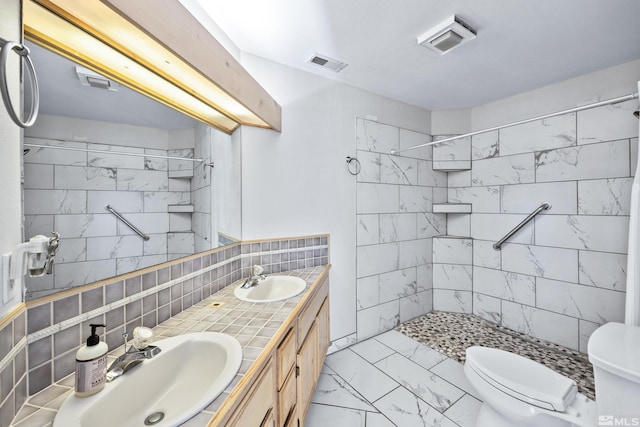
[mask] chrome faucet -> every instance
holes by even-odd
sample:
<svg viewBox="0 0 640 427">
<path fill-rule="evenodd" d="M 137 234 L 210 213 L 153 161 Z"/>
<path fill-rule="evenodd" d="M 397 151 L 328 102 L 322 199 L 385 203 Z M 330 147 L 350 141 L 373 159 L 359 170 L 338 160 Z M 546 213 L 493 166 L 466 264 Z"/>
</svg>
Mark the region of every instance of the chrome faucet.
<svg viewBox="0 0 640 427">
<path fill-rule="evenodd" d="M 266 275 L 262 274 L 264 270 L 261 266 L 257 265 L 253 265 L 251 269 L 251 277 L 247 278 L 241 288 L 246 289 L 250 288 L 250 287 L 258 285 L 260 282 L 266 278 Z"/>
<path fill-rule="evenodd" d="M 111 382 L 116 378 L 122 375 L 129 370 L 141 363 L 146 359 L 151 359 L 157 355 L 162 351 L 159 347 L 151 345 L 140 345 L 135 336 L 134 343 L 127 350 L 127 343 L 128 333 L 123 333 L 125 353 L 117 358 L 110 366 L 106 374 L 107 382 Z M 134 330 L 134 337 L 136 333 Z"/>
</svg>

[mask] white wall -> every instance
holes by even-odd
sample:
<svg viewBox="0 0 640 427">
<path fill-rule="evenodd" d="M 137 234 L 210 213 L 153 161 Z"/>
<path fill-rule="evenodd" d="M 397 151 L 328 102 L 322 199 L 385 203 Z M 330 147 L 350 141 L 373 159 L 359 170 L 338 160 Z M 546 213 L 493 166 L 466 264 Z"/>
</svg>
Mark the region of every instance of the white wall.
<svg viewBox="0 0 640 427">
<path fill-rule="evenodd" d="M 345 157 L 355 155 L 356 118 L 376 118 L 380 122 L 429 134 L 431 117 L 428 111 L 405 104 L 305 72 L 287 67 L 250 55 L 244 55 L 242 64 L 283 108 L 283 133 L 248 127 L 242 128 L 242 186 L 243 240 L 304 235 L 315 233 L 330 233 L 331 287 L 331 339 L 335 340 L 354 334 L 356 330 L 356 273 L 355 269 L 356 247 L 356 180 L 345 169 Z"/>
<path fill-rule="evenodd" d="M 0 191 L 0 235 L 0 254 L 8 253 L 17 245 L 22 242 L 22 213 L 21 190 L 21 160 L 22 154 L 21 137 L 22 133 L 19 127 L 13 123 L 3 105 L 0 105 L 0 179 L 2 185 L 2 191 Z M 0 37 L 12 41 L 21 41 L 21 17 L 20 0 L 0 0 Z M 7 75 L 11 98 L 20 112 L 21 106 L 20 99 L 19 66 L 18 55 L 10 54 Z M 2 306 L 0 300 L 0 315 L 3 315 L 21 301 L 12 301 L 6 306 Z"/>
</svg>

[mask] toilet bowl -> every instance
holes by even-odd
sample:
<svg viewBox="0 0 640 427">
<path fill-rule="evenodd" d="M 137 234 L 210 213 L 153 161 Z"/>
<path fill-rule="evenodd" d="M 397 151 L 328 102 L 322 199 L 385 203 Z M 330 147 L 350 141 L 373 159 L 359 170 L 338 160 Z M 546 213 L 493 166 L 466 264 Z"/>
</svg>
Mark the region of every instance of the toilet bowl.
<svg viewBox="0 0 640 427">
<path fill-rule="evenodd" d="M 579 393 L 575 382 L 536 362 L 510 352 L 486 347 L 469 347 L 466 352 L 465 374 L 483 401 L 476 423 L 476 427 L 514 427 L 521 426 L 544 427 L 566 427 L 573 426 L 590 427 L 597 426 L 597 413 L 595 403 Z"/>
</svg>

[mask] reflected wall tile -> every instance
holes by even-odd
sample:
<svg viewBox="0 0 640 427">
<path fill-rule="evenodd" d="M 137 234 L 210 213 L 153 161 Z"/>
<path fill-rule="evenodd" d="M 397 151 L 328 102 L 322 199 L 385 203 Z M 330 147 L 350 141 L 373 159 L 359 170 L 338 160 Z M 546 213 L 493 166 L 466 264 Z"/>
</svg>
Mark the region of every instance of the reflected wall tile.
<svg viewBox="0 0 640 427">
<path fill-rule="evenodd" d="M 419 239 L 421 240 L 403 241 L 398 243 L 398 268 L 403 269 L 401 268 L 413 267 L 425 264 L 428 264 L 432 262 L 432 239 Z"/>
<path fill-rule="evenodd" d="M 167 249 L 168 253 L 188 253 L 186 254 L 194 253 L 194 233 L 190 232 L 172 232 L 166 234 L 167 245 Z"/>
<path fill-rule="evenodd" d="M 407 214 L 383 214 L 379 215 L 379 238 L 381 243 L 387 243 L 408 240 L 413 240 L 417 238 L 417 214 L 413 213 L 409 213 Z"/>
<path fill-rule="evenodd" d="M 380 154 L 378 153 L 368 151 L 358 150 L 357 153 L 357 159 L 360 163 L 360 172 L 356 178 L 358 182 L 381 183 L 381 165 Z M 356 167 L 352 162 L 350 167 L 354 168 L 354 172 Z"/>
<path fill-rule="evenodd" d="M 359 278 L 381 273 L 393 271 L 398 269 L 398 244 L 380 244 L 382 245 L 361 246 L 357 248 L 357 277 Z"/>
<path fill-rule="evenodd" d="M 57 230 L 54 225 L 54 215 L 25 215 L 24 220 L 25 236 L 30 237 L 39 234 L 45 235 L 49 235 L 52 230 Z"/>
<path fill-rule="evenodd" d="M 499 186 L 489 186 L 485 187 L 475 187 L 453 188 L 448 190 L 448 203 L 472 203 L 472 211 L 475 213 L 500 213 L 500 196 L 501 194 Z"/>
<path fill-rule="evenodd" d="M 175 232 L 190 232 L 192 228 L 192 214 L 188 213 L 181 213 L 177 213 L 161 214 L 147 214 L 150 215 L 157 215 L 155 225 L 157 226 L 150 231 L 153 232 L 159 232 L 161 225 L 166 222 L 166 219 L 168 219 L 168 231 Z M 164 230 L 167 230 L 165 227 Z"/>
<path fill-rule="evenodd" d="M 379 214 L 370 214 L 368 215 L 357 215 L 357 246 L 376 244 L 380 243 L 380 235 Z"/>
<path fill-rule="evenodd" d="M 471 137 L 464 137 L 466 138 L 457 139 L 433 145 L 433 161 L 448 161 L 471 160 Z M 433 136 L 434 141 L 445 139 L 451 136 L 447 135 L 443 135 L 441 136 Z"/>
<path fill-rule="evenodd" d="M 472 264 L 473 251 L 472 246 L 472 239 L 451 238 L 441 237 L 433 239 L 433 262 L 438 263 L 460 264 L 464 264 L 468 265 Z"/>
<path fill-rule="evenodd" d="M 111 168 L 144 169 L 144 157 L 133 156 L 109 153 L 111 151 L 126 153 L 144 154 L 144 149 L 140 148 L 99 144 L 93 144 L 89 143 L 87 147 L 88 149 L 104 151 L 104 153 L 88 152 L 87 157 L 88 166 Z"/>
<path fill-rule="evenodd" d="M 625 294 L 621 292 L 564 282 L 542 279 L 537 279 L 537 293 L 536 297 L 537 307 L 558 313 L 579 318 L 601 324 L 624 321 Z"/>
<path fill-rule="evenodd" d="M 399 128 L 369 120 L 356 119 L 356 148 L 359 150 L 373 151 L 381 153 L 389 153 L 390 150 L 399 148 L 399 139 L 400 137 Z"/>
<path fill-rule="evenodd" d="M 578 319 L 525 305 L 520 304 L 507 301 L 502 301 L 502 326 L 533 336 L 541 338 L 574 349 L 578 349 L 579 334 L 578 327 Z"/>
<path fill-rule="evenodd" d="M 472 314 L 472 292 L 467 291 L 440 289 L 433 289 L 433 309 L 439 311 L 445 311 Z"/>
<path fill-rule="evenodd" d="M 433 162 L 429 161 L 422 160 L 418 160 L 417 165 L 417 181 L 418 185 L 422 186 L 441 187 L 447 187 L 447 173 L 440 171 L 433 171 Z"/>
<path fill-rule="evenodd" d="M 472 174 L 471 169 L 467 171 L 449 172 L 445 174 L 447 174 L 447 184 L 448 188 L 466 187 L 470 187 L 472 184 Z"/>
<path fill-rule="evenodd" d="M 635 176 L 636 171 L 638 166 L 638 154 L 639 138 L 632 138 L 630 141 L 630 176 Z"/>
<path fill-rule="evenodd" d="M 168 171 L 168 159 L 157 158 L 153 157 L 144 157 L 144 168 L 148 170 Z M 167 156 L 167 150 L 162 150 L 144 149 L 145 154 L 160 156 Z"/>
<path fill-rule="evenodd" d="M 399 187 L 394 185 L 361 183 L 358 183 L 356 192 L 357 204 L 357 214 L 370 213 L 395 213 L 399 211 Z"/>
<path fill-rule="evenodd" d="M 496 324 L 501 324 L 502 319 L 501 308 L 501 299 L 482 294 L 478 292 L 473 292 L 473 314 L 481 318 Z"/>
<path fill-rule="evenodd" d="M 56 189 L 93 190 L 116 190 L 117 174 L 116 169 L 110 168 L 83 167 L 75 166 L 63 166 L 57 165 L 54 167 L 55 185 Z"/>
<path fill-rule="evenodd" d="M 146 234 L 161 233 L 165 233 L 169 228 L 169 216 L 176 214 L 158 213 L 131 213 L 126 216 L 127 221 L 128 220 Z M 117 223 L 118 235 L 130 235 L 135 233 L 131 229 L 124 224 L 118 221 Z"/>
<path fill-rule="evenodd" d="M 481 267 L 485 267 L 493 269 L 501 269 L 501 256 L 500 251 L 496 251 L 493 247 L 494 241 L 473 240 L 473 265 Z"/>
<path fill-rule="evenodd" d="M 502 187 L 501 205 L 503 213 L 516 213 L 529 214 L 543 202 L 548 202 L 551 206 L 551 210 L 546 211 L 551 214 L 577 214 L 577 182 L 568 181 L 566 182 L 542 183 L 538 183 L 515 185 L 507 185 Z"/>
<path fill-rule="evenodd" d="M 399 132 L 400 144 L 401 149 L 415 146 L 426 143 L 431 142 L 431 136 L 429 135 L 401 128 Z M 401 155 L 426 160 L 432 160 L 432 146 L 427 146 L 405 152 Z"/>
<path fill-rule="evenodd" d="M 638 137 L 638 122 L 632 113 L 637 109 L 638 103 L 635 99 L 621 103 L 615 104 L 589 109 L 579 112 L 577 117 L 578 135 L 578 144 L 588 144 L 596 142 L 609 141 L 634 137 Z"/>
<path fill-rule="evenodd" d="M 476 160 L 500 156 L 498 130 L 477 135 L 471 136 L 471 156 L 472 160 Z"/>
<path fill-rule="evenodd" d="M 394 328 L 398 325 L 400 320 L 399 305 L 399 300 L 395 300 L 366 309 L 357 312 L 357 330 L 358 342 Z"/>
<path fill-rule="evenodd" d="M 585 251 L 579 251 L 579 283 L 618 291 L 626 291 L 627 271 L 627 255 L 601 252 Z"/>
<path fill-rule="evenodd" d="M 400 298 L 400 322 L 406 322 L 412 319 L 425 314 L 433 310 L 433 299 L 432 290 L 420 292 L 415 294 Z"/>
<path fill-rule="evenodd" d="M 25 163 L 40 163 L 52 165 L 87 166 L 87 152 L 73 151 L 45 148 L 30 147 L 29 153 L 24 157 Z M 86 143 L 69 141 L 47 140 L 36 139 L 25 136 L 24 142 L 33 144 L 42 145 L 54 146 L 58 147 L 63 146 L 69 148 L 84 149 L 88 148 Z"/>
<path fill-rule="evenodd" d="M 82 214 L 87 212 L 87 191 L 61 190 L 34 190 L 24 189 L 24 210 L 30 214 Z"/>
<path fill-rule="evenodd" d="M 433 289 L 445 289 L 469 291 L 472 291 L 472 267 L 468 265 L 448 264 L 441 264 L 435 263 L 433 266 Z"/>
<path fill-rule="evenodd" d="M 118 258 L 136 256 L 143 256 L 143 240 L 137 235 L 135 236 L 116 236 L 89 238 L 87 240 L 87 260 L 94 260 Z"/>
<path fill-rule="evenodd" d="M 117 184 L 117 190 L 140 191 L 165 191 L 169 190 L 169 181 L 167 173 L 161 171 L 145 170 L 141 171 L 137 170 L 132 170 L 122 169 L 118 171 Z M 175 182 L 180 180 L 171 180 Z"/>
<path fill-rule="evenodd" d="M 169 170 L 175 171 L 176 170 L 192 170 L 195 164 L 191 161 L 169 159 Z M 191 148 L 184 148 L 180 149 L 172 149 L 167 151 L 167 156 L 186 158 L 194 158 L 194 150 Z"/>
<path fill-rule="evenodd" d="M 479 267 L 473 267 L 474 291 L 504 300 L 517 302 L 534 306 L 536 302 L 536 279 L 530 276 Z"/>
<path fill-rule="evenodd" d="M 561 181 L 606 178 L 629 177 L 629 140 L 623 140 L 545 151 L 536 153 L 536 165 L 535 176 L 537 182 Z"/>
<path fill-rule="evenodd" d="M 634 178 L 613 178 L 611 179 L 578 181 L 578 213 L 584 215 L 630 215 L 630 209 L 631 189 Z"/>
<path fill-rule="evenodd" d="M 451 236 L 470 237 L 471 235 L 471 215 L 465 214 L 447 214 L 447 235 Z"/>
<path fill-rule="evenodd" d="M 576 144 L 576 117 L 575 113 L 571 113 L 502 129 L 499 130 L 500 136 L 500 154 L 503 156 L 572 146 Z"/>
<path fill-rule="evenodd" d="M 619 253 L 627 253 L 627 246 L 629 225 L 627 217 L 545 215 L 540 215 L 535 220 L 535 240 L 537 245 Z"/>
<path fill-rule="evenodd" d="M 87 239 L 83 238 L 64 238 L 63 243 L 60 245 L 55 259 L 55 265 L 59 263 L 69 263 L 81 261 L 86 261 Z"/>
<path fill-rule="evenodd" d="M 375 306 L 380 304 L 380 298 L 379 275 L 374 275 L 372 276 L 364 277 L 356 280 L 357 298 L 357 309 L 359 310 Z"/>
<path fill-rule="evenodd" d="M 448 198 L 447 189 L 448 188 L 440 187 L 434 187 L 433 190 L 433 203 L 447 203 Z"/>
<path fill-rule="evenodd" d="M 431 187 L 405 186 L 399 186 L 399 212 L 432 212 L 432 201 L 433 193 Z"/>
<path fill-rule="evenodd" d="M 82 285 L 103 279 L 105 277 L 111 277 L 117 275 L 116 266 L 116 260 L 111 259 L 109 260 L 91 261 L 66 264 L 59 264 L 55 266 L 55 273 L 54 283 L 56 289 L 65 289 L 71 287 Z"/>
<path fill-rule="evenodd" d="M 87 191 L 87 207 L 88 213 L 105 213 L 105 205 L 112 205 L 118 212 L 123 213 L 143 212 L 143 193 L 139 192 L 113 191 Z"/>
<path fill-rule="evenodd" d="M 418 173 L 417 160 L 415 159 L 387 154 L 380 154 L 380 174 L 381 182 L 385 183 L 409 185 L 418 185 Z"/>
<path fill-rule="evenodd" d="M 380 298 L 380 303 L 383 303 L 411 295 L 416 294 L 417 282 L 416 268 L 408 268 L 378 275 L 379 276 Z"/>
<path fill-rule="evenodd" d="M 473 162 L 473 168 L 471 171 L 471 180 L 473 186 L 479 186 L 528 183 L 535 181 L 534 158 L 533 153 L 524 154 L 479 160 Z"/>
<path fill-rule="evenodd" d="M 54 189 L 54 167 L 51 165 L 32 164 L 24 163 L 24 189 Z"/>
<path fill-rule="evenodd" d="M 471 237 L 475 239 L 493 241 L 494 243 L 500 239 L 515 226 L 521 222 L 526 217 L 525 215 L 505 214 L 498 215 L 496 214 L 473 214 L 471 217 Z M 508 241 L 516 243 L 532 244 L 534 234 L 533 221 L 526 225 Z M 558 245 L 549 245 L 553 247 Z"/>
<path fill-rule="evenodd" d="M 163 255 L 154 255 L 152 256 L 131 257 L 125 258 L 121 258 L 116 260 L 116 268 L 117 274 L 122 274 L 148 267 L 162 263 L 167 261 L 167 256 Z M 182 256 L 192 255 L 192 252 L 190 253 L 179 254 Z"/>
<path fill-rule="evenodd" d="M 578 251 L 571 249 L 564 249 L 529 245 L 505 244 L 502 248 L 502 269 L 508 271 L 520 273 L 532 276 L 561 280 L 572 282 L 578 282 Z"/>
<path fill-rule="evenodd" d="M 436 214 L 428 212 L 422 212 L 417 214 L 418 238 L 427 238 L 446 234 L 447 230 L 446 225 L 447 214 Z"/>
<path fill-rule="evenodd" d="M 108 213 L 103 214 L 55 215 L 55 230 L 59 232 L 63 237 L 68 238 L 88 237 L 111 236 L 116 235 L 116 218 Z"/>
</svg>

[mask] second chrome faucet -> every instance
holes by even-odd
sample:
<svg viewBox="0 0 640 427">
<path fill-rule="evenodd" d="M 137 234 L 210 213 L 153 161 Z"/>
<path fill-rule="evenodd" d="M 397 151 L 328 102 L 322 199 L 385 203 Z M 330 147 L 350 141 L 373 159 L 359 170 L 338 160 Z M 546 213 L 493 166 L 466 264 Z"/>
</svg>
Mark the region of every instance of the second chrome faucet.
<svg viewBox="0 0 640 427">
<path fill-rule="evenodd" d="M 128 333 L 123 333 L 125 353 L 117 358 L 110 366 L 106 373 L 107 382 L 111 382 L 116 378 L 122 375 L 129 370 L 141 363 L 146 359 L 151 359 L 160 353 L 161 349 L 157 346 L 149 345 L 154 336 L 153 332 L 150 328 L 142 327 L 138 327 L 134 329 L 133 335 L 134 335 L 133 343 L 127 350 L 127 343 Z"/>
</svg>

